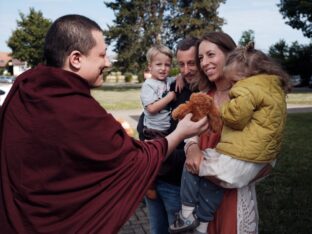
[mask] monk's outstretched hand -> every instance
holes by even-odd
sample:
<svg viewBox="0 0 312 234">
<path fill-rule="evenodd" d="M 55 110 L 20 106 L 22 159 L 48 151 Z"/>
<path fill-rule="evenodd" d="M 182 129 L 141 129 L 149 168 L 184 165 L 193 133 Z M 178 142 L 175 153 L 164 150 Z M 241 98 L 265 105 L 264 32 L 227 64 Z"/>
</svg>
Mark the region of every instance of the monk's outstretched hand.
<svg viewBox="0 0 312 234">
<path fill-rule="evenodd" d="M 181 141 L 187 138 L 189 138 L 196 135 L 200 135 L 200 134 L 208 129 L 208 121 L 207 117 L 205 117 L 200 120 L 196 122 L 191 121 L 192 113 L 188 114 L 180 121 L 179 122 L 176 128 L 172 133 L 165 137 L 168 141 L 168 150 L 167 155 L 171 154 L 171 153 L 177 146 Z"/>
</svg>

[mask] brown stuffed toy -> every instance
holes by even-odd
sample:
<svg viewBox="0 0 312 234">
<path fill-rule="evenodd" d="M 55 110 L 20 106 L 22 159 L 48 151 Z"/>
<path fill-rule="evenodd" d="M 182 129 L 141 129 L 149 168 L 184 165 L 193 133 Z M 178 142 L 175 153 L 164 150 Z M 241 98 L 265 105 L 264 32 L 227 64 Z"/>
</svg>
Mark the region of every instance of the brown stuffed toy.
<svg viewBox="0 0 312 234">
<path fill-rule="evenodd" d="M 209 117 L 208 118 L 209 125 L 213 132 L 220 133 L 222 128 L 222 121 L 220 115 L 220 114 L 217 108 L 214 104 L 213 99 L 212 97 L 204 93 L 193 93 L 190 98 L 190 100 L 183 104 L 181 104 L 176 108 L 172 111 L 172 116 L 174 120 L 179 120 L 183 119 L 186 114 L 190 113 L 194 114 L 193 115 L 191 119 L 193 121 L 197 121 L 201 119 L 205 116 Z"/>
</svg>

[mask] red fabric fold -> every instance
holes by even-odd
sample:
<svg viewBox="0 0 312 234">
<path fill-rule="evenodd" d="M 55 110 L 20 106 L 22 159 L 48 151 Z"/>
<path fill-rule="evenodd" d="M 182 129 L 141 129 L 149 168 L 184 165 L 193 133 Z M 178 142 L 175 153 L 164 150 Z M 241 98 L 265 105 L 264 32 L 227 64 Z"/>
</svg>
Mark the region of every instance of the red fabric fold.
<svg viewBox="0 0 312 234">
<path fill-rule="evenodd" d="M 119 123 L 92 98 L 87 82 L 75 74 L 61 69 L 48 67 L 41 65 L 36 68 L 22 74 L 15 82 L 1 110 L 0 118 L 1 134 L 1 170 L 0 225 L 5 229 L 11 229 L 18 233 L 29 233 L 33 232 L 48 233 L 116 233 L 128 219 L 135 210 L 145 193 L 148 186 L 155 177 L 167 150 L 167 142 L 164 138 L 146 143 L 139 142 L 129 137 Z"/>
</svg>

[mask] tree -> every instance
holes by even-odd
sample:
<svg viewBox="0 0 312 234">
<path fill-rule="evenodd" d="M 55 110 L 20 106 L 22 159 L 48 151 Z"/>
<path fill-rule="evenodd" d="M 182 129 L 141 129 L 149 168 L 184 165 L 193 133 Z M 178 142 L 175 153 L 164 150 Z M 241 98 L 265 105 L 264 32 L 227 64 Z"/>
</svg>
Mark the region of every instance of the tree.
<svg viewBox="0 0 312 234">
<path fill-rule="evenodd" d="M 165 19 L 166 28 L 168 28 L 166 35 L 167 40 L 167 44 L 174 48 L 175 43 L 179 40 L 186 37 L 188 35 L 198 37 L 202 36 L 205 32 L 212 31 L 216 31 L 221 30 L 221 26 L 225 23 L 224 19 L 218 16 L 218 9 L 221 3 L 225 3 L 225 0 L 213 0 L 215 1 L 207 0 L 172 0 L 170 6 L 170 14 L 167 15 Z"/>
<path fill-rule="evenodd" d="M 254 33 L 255 34 L 253 30 L 249 29 L 251 30 L 243 31 L 241 38 L 239 40 L 238 44 L 241 46 L 245 46 L 251 41 L 255 42 L 253 41 L 255 41 L 255 37 Z"/>
<path fill-rule="evenodd" d="M 19 13 L 21 20 L 17 20 L 17 28 L 12 34 L 7 43 L 12 50 L 12 57 L 16 58 L 20 60 L 25 61 L 32 67 L 35 66 L 43 61 L 43 49 L 45 36 L 51 24 L 50 20 L 44 18 L 41 11 L 36 12 L 33 8 L 30 8 L 30 12 L 28 16 L 25 16 L 22 12 Z"/>
<path fill-rule="evenodd" d="M 280 9 L 281 14 L 282 14 L 284 19 L 288 18 L 287 24 L 296 29 L 298 29 L 302 31 L 305 37 L 312 38 L 312 1 L 310 0 L 281 0 L 279 5 L 278 6 Z"/>
<path fill-rule="evenodd" d="M 312 45 L 311 43 L 307 45 L 301 45 L 297 42 L 293 42 L 291 46 L 289 47 L 288 66 L 291 73 L 292 74 L 300 74 L 302 81 L 302 85 L 307 85 L 309 79 L 312 74 Z"/>
<path fill-rule="evenodd" d="M 115 42 L 114 47 L 114 51 L 117 55 L 117 62 L 114 64 L 123 72 L 134 72 L 143 75 L 143 71 L 146 66 L 146 60 L 145 56 L 146 52 L 151 45 L 155 43 L 163 43 L 173 50 L 176 41 L 188 35 L 193 35 L 198 36 L 203 34 L 203 32 L 209 31 L 220 30 L 225 21 L 217 16 L 217 9 L 221 3 L 225 3 L 225 0 L 206 0 L 202 1 L 178 0 L 117 0 L 112 2 L 105 2 L 105 5 L 114 11 L 116 18 L 113 22 L 113 26 L 108 26 L 108 30 L 105 33 L 107 37 L 107 42 L 111 43 Z"/>
<path fill-rule="evenodd" d="M 117 62 L 114 64 L 123 72 L 127 72 L 142 73 L 146 65 L 146 61 L 145 54 L 147 50 L 152 44 L 161 42 L 162 20 L 166 5 L 164 1 L 160 1 L 152 0 L 148 1 L 140 0 L 129 1 L 125 0 L 118 0 L 114 2 L 105 2 L 106 6 L 114 10 L 116 18 L 113 26 L 108 26 L 109 29 L 105 32 L 107 38 L 107 42 L 110 43 L 115 42 L 115 46 L 114 51 L 117 55 Z M 145 9 L 143 10 L 132 10 L 134 9 Z"/>
<path fill-rule="evenodd" d="M 301 45 L 297 42 L 293 42 L 290 47 L 286 43 L 282 40 L 270 47 L 269 51 L 269 55 L 273 58 L 280 62 L 283 67 L 289 74 L 293 75 L 297 75 L 299 74 L 302 80 L 302 85 L 307 85 L 308 81 L 312 74 L 312 43 L 305 45 Z"/>
<path fill-rule="evenodd" d="M 280 63 L 285 70 L 287 69 L 287 63 L 289 52 L 289 48 L 285 40 L 280 40 L 280 41 L 273 45 L 269 48 L 269 55 L 273 58 L 279 63 Z"/>
</svg>

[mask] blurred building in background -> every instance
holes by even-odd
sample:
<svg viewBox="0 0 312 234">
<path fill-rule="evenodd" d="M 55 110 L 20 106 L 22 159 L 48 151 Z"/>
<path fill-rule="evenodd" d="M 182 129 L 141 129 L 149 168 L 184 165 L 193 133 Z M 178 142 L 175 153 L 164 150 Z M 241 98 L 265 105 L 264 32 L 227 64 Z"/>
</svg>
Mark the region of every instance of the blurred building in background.
<svg viewBox="0 0 312 234">
<path fill-rule="evenodd" d="M 27 66 L 27 62 L 24 62 L 17 59 L 12 58 L 8 52 L 0 52 L 0 75 L 8 75 L 15 76 L 15 77 L 19 75 L 30 68 Z"/>
</svg>

